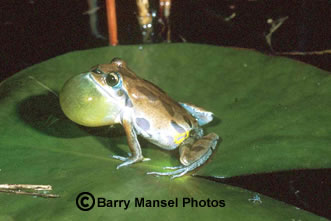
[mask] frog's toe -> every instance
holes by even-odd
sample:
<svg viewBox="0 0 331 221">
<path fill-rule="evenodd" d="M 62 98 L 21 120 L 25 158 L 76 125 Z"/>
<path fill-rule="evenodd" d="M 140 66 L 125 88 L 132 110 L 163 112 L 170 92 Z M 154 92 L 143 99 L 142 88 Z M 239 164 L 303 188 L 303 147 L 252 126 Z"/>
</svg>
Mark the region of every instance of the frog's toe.
<svg viewBox="0 0 331 221">
<path fill-rule="evenodd" d="M 179 165 L 181 166 L 167 167 L 163 167 L 163 169 L 169 170 L 173 170 L 180 169 L 184 167 L 183 165 Z"/>
<path fill-rule="evenodd" d="M 119 164 L 116 168 L 118 169 L 125 166 L 128 166 L 137 162 L 143 161 L 147 161 L 151 159 L 150 158 L 138 157 L 125 157 L 114 155 L 113 154 L 113 158 L 116 159 L 123 161 L 124 161 L 123 163 Z"/>
<path fill-rule="evenodd" d="M 183 167 L 179 166 L 177 170 L 169 172 L 150 172 L 146 173 L 149 175 L 166 176 L 171 176 L 171 180 L 172 179 L 183 176 L 184 175 L 188 172 L 191 171 L 189 167 Z M 170 168 L 172 169 L 176 167 L 168 167 L 168 169 Z"/>
<path fill-rule="evenodd" d="M 127 157 L 120 156 L 116 155 L 113 155 L 112 158 L 123 161 L 125 161 L 129 158 Z"/>
<path fill-rule="evenodd" d="M 117 159 L 123 161 L 125 161 L 133 155 L 130 153 L 128 153 L 128 157 L 125 157 L 117 155 L 112 155 L 112 158 Z M 148 161 L 152 159 L 149 158 L 143 158 L 143 161 Z"/>
<path fill-rule="evenodd" d="M 171 179 L 177 178 L 182 176 L 186 174 L 186 173 L 190 171 L 187 169 L 185 170 L 184 170 L 180 173 L 172 176 Z"/>
<path fill-rule="evenodd" d="M 131 165 L 133 162 L 131 162 L 128 160 L 126 161 L 125 161 L 117 166 L 116 169 L 118 169 L 125 166 Z"/>
<path fill-rule="evenodd" d="M 125 166 L 128 166 L 139 161 L 140 161 L 140 160 L 129 158 L 122 163 L 117 166 L 116 169 L 118 169 Z"/>
</svg>

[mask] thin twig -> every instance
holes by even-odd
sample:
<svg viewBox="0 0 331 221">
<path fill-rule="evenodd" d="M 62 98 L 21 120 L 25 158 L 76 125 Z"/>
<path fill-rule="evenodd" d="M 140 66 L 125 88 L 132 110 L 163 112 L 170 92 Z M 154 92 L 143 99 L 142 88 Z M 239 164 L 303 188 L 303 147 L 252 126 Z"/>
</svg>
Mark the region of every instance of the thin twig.
<svg viewBox="0 0 331 221">
<path fill-rule="evenodd" d="M 60 196 L 56 194 L 48 194 L 40 193 L 28 192 L 17 190 L 12 190 L 6 189 L 8 190 L 1 190 L 0 188 L 0 192 L 9 193 L 20 195 L 28 195 L 40 197 L 47 198 L 59 198 Z"/>
<path fill-rule="evenodd" d="M 46 198 L 56 198 L 60 197 L 60 196 L 56 194 L 40 193 L 36 192 L 32 192 L 22 191 L 23 190 L 45 191 L 49 191 L 52 190 L 52 186 L 48 185 L 43 185 L 23 184 L 0 184 L 0 192 L 7 193 L 9 193 L 21 195 L 28 195 L 41 197 Z"/>
<path fill-rule="evenodd" d="M 271 26 L 269 32 L 265 37 L 268 45 L 272 51 L 274 51 L 273 49 L 271 39 L 272 41 L 272 34 L 285 22 L 288 18 L 288 16 L 284 17 L 283 17 L 276 20 L 275 21 L 271 19 L 268 19 L 267 23 L 271 24 Z"/>
<path fill-rule="evenodd" d="M 302 52 L 292 51 L 294 52 L 276 52 L 276 54 L 283 55 L 318 55 L 331 54 L 331 49 L 327 49 L 327 50 L 318 51 Z"/>
<path fill-rule="evenodd" d="M 23 184 L 0 184 L 0 189 L 7 189 L 14 190 L 21 189 L 38 190 L 48 190 L 48 191 L 52 190 L 52 186 L 48 185 L 39 185 Z"/>
</svg>

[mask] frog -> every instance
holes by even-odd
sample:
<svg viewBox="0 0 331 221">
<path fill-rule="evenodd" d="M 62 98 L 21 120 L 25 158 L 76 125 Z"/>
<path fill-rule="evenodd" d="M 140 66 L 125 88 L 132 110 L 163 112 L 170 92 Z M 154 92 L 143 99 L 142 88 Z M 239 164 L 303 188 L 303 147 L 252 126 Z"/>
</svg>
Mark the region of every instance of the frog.
<svg viewBox="0 0 331 221">
<path fill-rule="evenodd" d="M 135 163 L 150 160 L 144 157 L 142 151 L 138 138 L 140 136 L 159 147 L 166 150 L 178 150 L 180 166 L 171 167 L 164 167 L 162 172 L 148 172 L 149 175 L 162 176 L 169 176 L 173 179 L 184 175 L 203 165 L 209 159 L 216 148 L 219 138 L 216 133 L 210 133 L 205 136 L 202 126 L 213 120 L 213 113 L 202 108 L 189 103 L 177 102 L 172 98 L 163 90 L 151 82 L 140 77 L 130 69 L 124 60 L 116 57 L 112 59 L 109 63 L 95 65 L 89 71 L 76 75 L 68 80 L 64 85 L 59 95 L 60 106 L 64 113 L 69 119 L 78 124 L 89 127 L 110 126 L 117 124 L 121 124 L 124 129 L 130 151 L 127 156 L 112 155 L 113 158 L 122 161 L 117 167 L 117 169 L 131 165 Z"/>
</svg>

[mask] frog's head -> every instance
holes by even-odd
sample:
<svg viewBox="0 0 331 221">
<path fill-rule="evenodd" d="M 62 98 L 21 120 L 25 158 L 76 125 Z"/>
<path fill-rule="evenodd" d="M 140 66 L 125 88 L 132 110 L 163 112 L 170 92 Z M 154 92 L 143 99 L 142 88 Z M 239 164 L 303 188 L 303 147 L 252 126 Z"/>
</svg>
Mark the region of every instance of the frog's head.
<svg viewBox="0 0 331 221">
<path fill-rule="evenodd" d="M 68 118 L 81 125 L 88 126 L 100 126 L 109 125 L 120 122 L 120 113 L 127 105 L 128 99 L 126 90 L 123 86 L 124 74 L 135 78 L 135 74 L 128 70 L 124 61 L 115 57 L 110 64 L 96 65 L 88 73 L 83 73 L 73 77 L 66 82 L 60 93 L 60 104 L 63 111 Z"/>
</svg>

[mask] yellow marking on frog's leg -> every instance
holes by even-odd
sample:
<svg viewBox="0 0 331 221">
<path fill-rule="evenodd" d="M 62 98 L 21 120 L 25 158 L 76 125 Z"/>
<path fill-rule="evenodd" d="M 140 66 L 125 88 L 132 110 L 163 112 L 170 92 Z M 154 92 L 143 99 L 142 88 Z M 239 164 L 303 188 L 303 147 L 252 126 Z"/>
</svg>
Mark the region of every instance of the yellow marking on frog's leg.
<svg viewBox="0 0 331 221">
<path fill-rule="evenodd" d="M 218 135 L 214 133 L 211 133 L 198 139 L 191 145 L 189 144 L 185 144 L 180 146 L 180 161 L 182 165 L 187 166 L 191 165 L 192 164 L 199 159 L 203 158 L 204 155 L 210 150 L 214 150 L 215 147 L 218 139 L 219 139 Z"/>
<path fill-rule="evenodd" d="M 174 138 L 174 142 L 177 144 L 181 144 L 185 139 L 189 137 L 189 131 L 187 131 L 183 133 L 178 133 Z"/>
<path fill-rule="evenodd" d="M 33 80 L 37 82 L 36 83 L 48 91 L 52 93 L 57 97 L 58 97 L 58 95 L 55 91 L 51 89 L 47 86 L 41 82 L 37 80 L 37 79 L 32 76 L 29 76 L 27 77 Z"/>
</svg>

